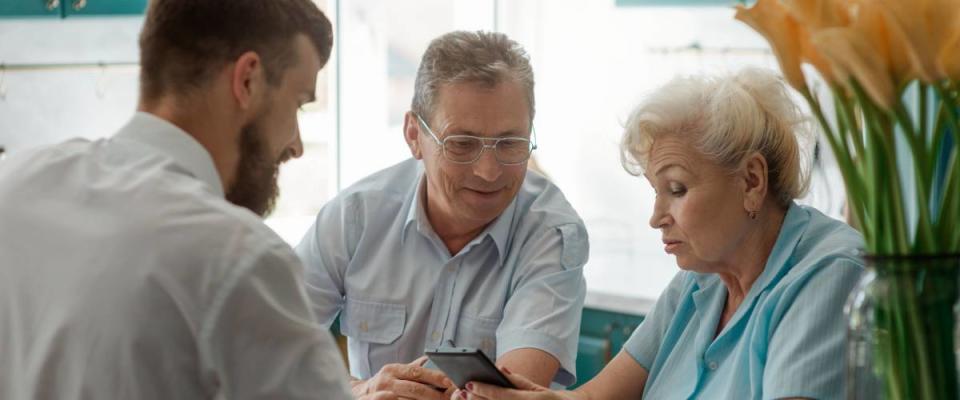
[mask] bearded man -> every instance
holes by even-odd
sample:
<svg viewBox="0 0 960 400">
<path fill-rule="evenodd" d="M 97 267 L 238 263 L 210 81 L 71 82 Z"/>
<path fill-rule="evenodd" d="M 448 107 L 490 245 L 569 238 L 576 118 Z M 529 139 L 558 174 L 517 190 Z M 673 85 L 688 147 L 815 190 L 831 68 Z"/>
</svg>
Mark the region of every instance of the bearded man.
<svg viewBox="0 0 960 400">
<path fill-rule="evenodd" d="M 332 51 L 331 23 L 310 0 L 236 0 L 232 1 L 152 0 L 140 37 L 141 76 L 139 105 L 131 120 L 112 137 L 98 141 L 77 140 L 17 154 L 0 165 L 0 399 L 142 399 L 349 398 L 348 377 L 330 334 L 316 323 L 303 288 L 302 267 L 293 250 L 261 222 L 275 198 L 278 165 L 303 151 L 297 123 L 297 108 L 314 100 L 317 75 Z"/>
</svg>

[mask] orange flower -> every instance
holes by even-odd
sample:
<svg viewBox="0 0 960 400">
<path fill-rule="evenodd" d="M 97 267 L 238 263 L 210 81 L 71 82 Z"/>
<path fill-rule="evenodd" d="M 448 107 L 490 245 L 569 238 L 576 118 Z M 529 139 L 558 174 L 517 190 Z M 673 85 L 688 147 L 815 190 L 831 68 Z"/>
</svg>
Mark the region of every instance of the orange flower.
<svg viewBox="0 0 960 400">
<path fill-rule="evenodd" d="M 956 63 L 951 57 L 957 57 L 956 48 L 956 39 L 957 21 L 960 17 L 960 0 L 875 0 L 890 12 L 893 24 L 892 28 L 898 31 L 908 42 L 907 53 L 914 69 L 925 82 L 931 83 L 947 77 L 945 68 Z"/>
<path fill-rule="evenodd" d="M 960 80 L 960 16 L 955 18 L 952 25 L 946 33 L 947 40 L 939 53 L 937 61 L 938 67 L 943 76 L 953 80 Z"/>
<path fill-rule="evenodd" d="M 812 34 L 826 28 L 848 26 L 850 22 L 850 7 L 849 0 L 780 0 L 784 7 L 798 22 L 800 26 L 800 31 L 797 39 L 800 43 L 802 61 L 813 65 L 823 78 L 832 85 L 846 80 L 846 76 L 837 76 L 838 71 L 834 71 L 827 59 L 812 45 Z"/>
<path fill-rule="evenodd" d="M 753 7 L 747 8 L 738 4 L 735 18 L 747 24 L 766 38 L 778 60 L 782 71 L 787 82 L 799 91 L 804 92 L 808 91 L 804 75 L 801 69 L 801 58 L 802 46 L 799 40 L 802 28 L 794 17 L 776 0 L 758 0 Z"/>
<path fill-rule="evenodd" d="M 901 86 L 912 78 L 914 70 L 907 60 L 907 41 L 901 35 L 899 30 L 891 27 L 892 19 L 889 10 L 872 1 L 864 1 L 857 9 L 851 27 L 825 28 L 813 36 L 813 44 L 829 61 L 835 71 L 842 76 L 847 76 L 857 81 L 875 103 L 886 109 L 890 109 L 898 97 Z"/>
<path fill-rule="evenodd" d="M 826 28 L 848 26 L 850 23 L 850 2 L 846 0 L 781 0 L 781 2 L 788 11 L 797 19 L 799 23 L 812 32 Z"/>
</svg>

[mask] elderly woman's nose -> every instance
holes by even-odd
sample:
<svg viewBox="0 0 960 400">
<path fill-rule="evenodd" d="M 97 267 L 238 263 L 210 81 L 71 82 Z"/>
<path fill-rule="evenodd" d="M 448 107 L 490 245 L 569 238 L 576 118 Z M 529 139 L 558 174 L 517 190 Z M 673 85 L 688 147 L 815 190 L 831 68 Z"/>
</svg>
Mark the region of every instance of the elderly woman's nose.
<svg viewBox="0 0 960 400">
<path fill-rule="evenodd" d="M 664 213 L 664 208 L 659 199 L 655 201 L 655 202 L 652 214 L 649 221 L 650 226 L 655 229 L 659 229 L 667 224 L 667 216 L 665 212 Z"/>
</svg>

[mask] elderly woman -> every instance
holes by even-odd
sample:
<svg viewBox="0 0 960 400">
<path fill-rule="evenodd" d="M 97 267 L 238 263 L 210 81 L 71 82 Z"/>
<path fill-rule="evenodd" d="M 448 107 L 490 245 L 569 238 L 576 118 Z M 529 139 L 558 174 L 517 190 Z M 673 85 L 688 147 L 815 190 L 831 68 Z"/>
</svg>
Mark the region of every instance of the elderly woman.
<svg viewBox="0 0 960 400">
<path fill-rule="evenodd" d="M 635 109 L 627 123 L 621 147 L 623 164 L 629 172 L 646 177 L 657 195 L 649 225 L 661 231 L 665 251 L 675 256 L 680 270 L 623 349 L 599 375 L 573 392 L 554 392 L 535 385 L 517 374 L 507 374 L 521 390 L 508 390 L 474 382 L 460 395 L 464 398 L 489 399 L 677 399 L 697 398 L 722 399 L 841 398 L 845 325 L 842 306 L 863 269 L 856 254 L 863 241 L 857 232 L 843 223 L 794 202 L 806 187 L 798 135 L 808 126 L 778 77 L 765 70 L 747 69 L 730 76 L 678 78 L 658 90 Z"/>
</svg>

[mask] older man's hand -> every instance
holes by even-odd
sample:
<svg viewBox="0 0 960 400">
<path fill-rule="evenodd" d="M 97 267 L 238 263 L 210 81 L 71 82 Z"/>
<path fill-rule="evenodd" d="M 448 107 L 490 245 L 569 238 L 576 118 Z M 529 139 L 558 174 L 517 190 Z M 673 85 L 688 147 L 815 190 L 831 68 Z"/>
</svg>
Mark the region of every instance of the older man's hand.
<svg viewBox="0 0 960 400">
<path fill-rule="evenodd" d="M 402 398 L 391 392 L 385 391 L 376 392 L 358 397 L 357 396 L 357 400 L 398 400 Z"/>
<path fill-rule="evenodd" d="M 452 381 L 441 372 L 422 367 L 428 358 L 424 356 L 408 364 L 386 364 L 376 375 L 365 381 L 354 381 L 353 386 L 353 396 L 359 399 L 366 395 L 370 395 L 379 392 L 390 392 L 401 398 L 433 400 L 440 400 L 449 399 L 456 389 Z"/>
</svg>

